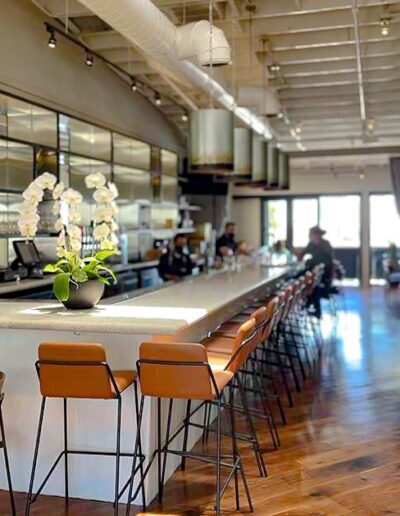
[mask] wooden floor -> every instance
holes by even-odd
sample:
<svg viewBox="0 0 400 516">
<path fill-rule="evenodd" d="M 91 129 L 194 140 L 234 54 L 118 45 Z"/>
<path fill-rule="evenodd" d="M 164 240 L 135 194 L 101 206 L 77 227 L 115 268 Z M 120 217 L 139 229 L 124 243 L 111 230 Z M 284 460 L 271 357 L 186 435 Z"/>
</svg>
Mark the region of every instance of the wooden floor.
<svg viewBox="0 0 400 516">
<path fill-rule="evenodd" d="M 339 312 L 336 336 L 328 343 L 318 379 L 306 385 L 302 394 L 296 397 L 296 408 L 287 410 L 288 426 L 279 428 L 283 446 L 278 452 L 271 451 L 267 431 L 259 430 L 270 475 L 267 479 L 258 477 L 252 454 L 246 445 L 242 450 L 256 515 L 365 515 L 400 514 L 400 308 L 397 314 L 385 304 L 382 291 L 374 290 L 368 295 L 354 290 L 347 293 L 347 313 Z M 152 505 L 146 514 L 213 514 L 214 477 L 212 468 L 189 463 L 186 474 L 178 473 L 167 483 L 163 506 Z M 30 513 L 45 515 L 79 514 L 108 515 L 113 514 L 111 504 L 77 500 L 71 501 L 67 511 L 61 498 L 41 497 Z M 224 514 L 235 512 L 231 489 L 223 499 Z M 0 515 L 9 514 L 7 493 L 0 494 Z M 24 503 L 24 494 L 17 494 L 18 507 L 22 511 Z M 323 326 L 328 334 L 331 320 L 326 319 Z M 242 512 L 247 512 L 244 500 Z"/>
</svg>

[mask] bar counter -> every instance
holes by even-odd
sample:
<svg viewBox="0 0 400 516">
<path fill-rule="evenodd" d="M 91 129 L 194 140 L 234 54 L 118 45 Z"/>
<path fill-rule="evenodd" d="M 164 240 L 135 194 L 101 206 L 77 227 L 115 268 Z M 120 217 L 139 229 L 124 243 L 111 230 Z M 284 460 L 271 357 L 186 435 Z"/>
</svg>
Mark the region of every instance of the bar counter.
<svg viewBox="0 0 400 516">
<path fill-rule="evenodd" d="M 1 369 L 7 376 L 5 388 L 4 415 L 14 486 L 17 491 L 27 491 L 41 398 L 34 366 L 39 343 L 43 341 L 66 341 L 99 342 L 106 348 L 108 361 L 113 369 L 135 369 L 140 342 L 162 337 L 176 341 L 198 341 L 268 289 L 272 292 L 278 282 L 293 274 L 294 266 L 273 268 L 252 264 L 234 272 L 211 272 L 129 299 L 112 304 L 100 303 L 97 308 L 87 311 L 69 311 L 53 301 L 0 301 Z M 115 418 L 116 404 L 111 401 L 70 400 L 69 404 L 70 448 L 110 451 L 115 450 Z M 111 457 L 72 456 L 69 461 L 70 483 L 70 496 L 98 500 L 112 500 L 114 461 Z M 62 399 L 48 399 L 36 479 L 39 483 L 62 448 Z M 128 391 L 123 394 L 122 451 L 132 452 L 136 428 L 134 417 L 132 392 Z M 153 451 L 155 443 L 155 403 L 147 402 L 142 427 L 143 446 L 146 456 Z M 63 495 L 64 485 L 63 465 L 60 464 L 45 489 L 44 494 Z M 146 482 L 147 500 L 151 500 L 156 491 L 156 468 L 152 468 Z M 184 404 L 176 403 L 173 420 L 176 427 L 184 418 Z M 121 461 L 121 485 L 127 480 L 130 463 L 127 458 Z M 178 465 L 172 458 L 168 461 L 167 478 Z M 199 435 L 191 431 L 189 446 L 193 446 Z M 6 487 L 2 479 L 1 489 Z"/>
</svg>

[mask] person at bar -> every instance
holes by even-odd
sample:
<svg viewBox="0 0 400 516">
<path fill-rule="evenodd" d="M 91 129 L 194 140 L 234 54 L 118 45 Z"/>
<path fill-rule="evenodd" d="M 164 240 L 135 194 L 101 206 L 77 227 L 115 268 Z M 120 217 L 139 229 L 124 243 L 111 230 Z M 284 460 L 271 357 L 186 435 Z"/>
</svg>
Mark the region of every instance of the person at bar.
<svg viewBox="0 0 400 516">
<path fill-rule="evenodd" d="M 158 269 L 160 277 L 165 281 L 176 281 L 185 276 L 192 275 L 193 263 L 190 257 L 190 255 L 187 249 L 187 237 L 184 235 L 178 234 L 174 237 L 172 249 L 170 248 L 160 257 Z"/>
<path fill-rule="evenodd" d="M 317 226 L 313 226 L 309 231 L 309 242 L 304 250 L 300 253 L 299 258 L 304 259 L 307 255 L 311 255 L 311 258 L 306 261 L 307 268 L 311 269 L 322 263 L 324 266 L 324 271 L 320 285 L 314 290 L 312 298 L 309 301 L 309 305 L 314 306 L 314 314 L 317 318 L 321 318 L 321 299 L 329 295 L 332 285 L 334 266 L 334 256 L 333 249 L 329 241 L 322 237 L 326 234 L 326 231 Z"/>
<path fill-rule="evenodd" d="M 234 222 L 227 222 L 225 226 L 225 230 L 223 234 L 217 239 L 216 244 L 216 253 L 217 257 L 222 258 L 230 255 L 235 254 L 238 248 L 238 245 L 235 239 L 235 233 L 236 227 Z"/>
</svg>

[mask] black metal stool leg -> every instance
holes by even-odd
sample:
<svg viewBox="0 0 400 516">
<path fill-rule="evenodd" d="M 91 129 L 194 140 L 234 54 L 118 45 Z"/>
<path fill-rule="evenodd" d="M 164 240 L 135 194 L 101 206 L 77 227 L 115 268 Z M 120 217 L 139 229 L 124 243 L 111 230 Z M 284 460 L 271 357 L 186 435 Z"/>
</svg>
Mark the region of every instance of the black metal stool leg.
<svg viewBox="0 0 400 516">
<path fill-rule="evenodd" d="M 13 492 L 11 474 L 9 461 L 6 440 L 4 426 L 2 411 L 2 404 L 4 396 L 2 393 L 0 403 L 0 426 L 2 442 L 5 464 L 7 478 L 9 489 L 10 502 L 12 514 L 14 516 L 16 515 L 15 501 Z"/>
<path fill-rule="evenodd" d="M 129 516 L 132 502 L 133 488 L 135 473 L 137 456 L 139 448 L 140 438 L 141 425 L 142 421 L 144 404 L 144 397 L 142 394 L 139 407 L 137 425 L 137 430 L 134 449 L 134 455 L 132 463 L 132 467 L 130 481 L 128 495 L 126 509 L 126 516 Z M 141 477 L 140 481 L 142 485 L 142 492 L 143 494 L 144 476 L 141 468 Z M 141 456 L 140 455 L 139 459 L 142 463 Z"/>
<path fill-rule="evenodd" d="M 64 459 L 65 463 L 64 462 L 65 468 L 64 474 L 65 480 L 65 504 L 68 505 L 69 501 L 69 486 L 68 463 L 68 419 L 67 400 L 65 397 L 63 400 L 64 422 L 64 451 L 65 455 Z"/>
<path fill-rule="evenodd" d="M 187 452 L 187 446 L 189 431 L 189 422 L 191 407 L 191 400 L 188 400 L 186 405 L 185 428 L 183 442 L 183 452 Z M 186 458 L 184 457 L 182 458 L 181 467 L 181 471 L 185 471 L 186 462 Z"/>
<path fill-rule="evenodd" d="M 158 501 L 161 502 L 162 490 L 162 485 L 161 481 L 162 473 L 161 450 L 162 447 L 161 442 L 161 399 L 157 397 L 157 456 L 158 478 Z"/>
<path fill-rule="evenodd" d="M 122 400 L 119 396 L 117 402 L 118 403 L 117 412 L 117 426 L 116 449 L 116 453 L 115 476 L 115 492 L 114 511 L 114 515 L 117 516 L 118 514 L 118 502 L 119 488 L 120 466 L 120 452 L 121 430 L 121 422 L 122 404 Z"/>
<path fill-rule="evenodd" d="M 216 436 L 217 440 L 216 473 L 216 505 L 215 507 L 217 516 L 220 516 L 221 508 L 221 447 L 222 442 L 221 435 L 221 409 L 222 411 L 221 402 L 221 396 L 219 396 L 217 400 L 217 434 Z"/>
<path fill-rule="evenodd" d="M 160 496 L 161 500 L 162 500 L 164 488 L 165 476 L 166 472 L 167 456 L 168 442 L 170 437 L 170 433 L 172 414 L 173 405 L 173 401 L 172 397 L 169 401 L 169 405 L 167 421 L 166 436 L 164 450 L 165 448 L 163 459 L 162 471 L 161 486 L 161 492 Z"/>
<path fill-rule="evenodd" d="M 236 437 L 235 432 L 235 418 L 233 406 L 234 402 L 234 392 L 231 384 L 229 387 L 229 409 L 230 423 L 232 435 L 232 444 L 233 460 L 235 465 L 238 456 L 238 450 Z M 234 475 L 235 489 L 235 495 L 236 511 L 240 512 L 240 501 L 238 479 L 238 472 L 236 467 L 235 469 Z"/>
<path fill-rule="evenodd" d="M 30 512 L 31 502 L 33 489 L 38 455 L 40 442 L 41 434 L 43 423 L 45 407 L 46 399 L 44 396 L 42 399 L 37 434 L 33 460 L 30 481 L 25 512 L 25 516 L 29 516 Z"/>
<path fill-rule="evenodd" d="M 134 384 L 134 391 L 135 413 L 136 421 L 138 436 L 138 448 L 140 464 L 141 492 L 142 490 L 142 508 L 144 512 L 146 508 L 146 499 L 145 488 L 143 478 L 144 480 L 144 475 L 143 462 L 142 458 L 143 456 L 141 439 L 141 435 L 139 431 L 139 413 L 140 415 L 139 409 L 138 394 L 137 381 Z"/>
</svg>

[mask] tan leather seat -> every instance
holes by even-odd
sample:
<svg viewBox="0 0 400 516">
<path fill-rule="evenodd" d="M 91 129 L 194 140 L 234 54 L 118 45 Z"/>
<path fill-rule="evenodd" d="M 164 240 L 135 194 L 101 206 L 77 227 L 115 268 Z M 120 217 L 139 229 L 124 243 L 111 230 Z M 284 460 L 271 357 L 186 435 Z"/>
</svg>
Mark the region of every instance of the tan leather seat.
<svg viewBox="0 0 400 516">
<path fill-rule="evenodd" d="M 46 342 L 39 345 L 38 354 L 38 366 L 41 395 L 47 397 L 78 398 L 105 399 L 112 399 L 118 397 L 112 379 L 113 377 L 119 394 L 135 382 L 137 375 L 135 371 L 111 371 L 107 363 L 105 348 L 101 344 L 93 343 L 63 342 Z"/>
<path fill-rule="evenodd" d="M 143 342 L 140 347 L 139 353 L 140 357 L 138 362 L 141 390 L 143 395 L 161 398 L 210 400 L 215 399 L 219 394 L 232 379 L 233 373 L 229 370 L 218 369 L 213 371 L 209 366 L 205 347 L 200 343 L 160 342 Z"/>
</svg>

